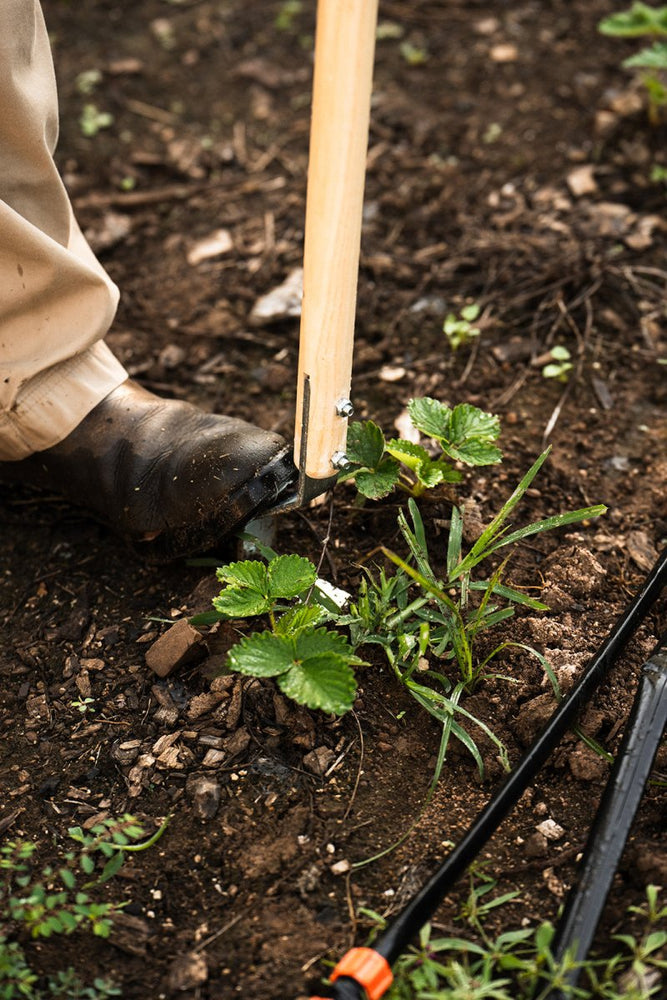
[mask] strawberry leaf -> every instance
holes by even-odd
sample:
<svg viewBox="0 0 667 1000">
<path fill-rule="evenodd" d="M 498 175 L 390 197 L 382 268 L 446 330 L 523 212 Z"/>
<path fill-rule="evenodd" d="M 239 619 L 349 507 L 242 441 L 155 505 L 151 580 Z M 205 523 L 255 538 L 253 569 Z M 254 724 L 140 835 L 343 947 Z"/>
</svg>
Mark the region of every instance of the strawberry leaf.
<svg viewBox="0 0 667 1000">
<path fill-rule="evenodd" d="M 258 677 L 269 677 L 276 676 L 290 669 L 294 664 L 294 644 L 292 638 L 274 635 L 268 632 L 253 634 L 244 638 L 229 651 L 228 658 L 230 669 L 245 674 Z"/>
<path fill-rule="evenodd" d="M 371 420 L 360 422 L 355 421 L 349 425 L 347 435 L 346 454 L 350 462 L 363 468 L 376 469 L 381 462 L 385 447 L 384 436 L 381 429 Z"/>
<path fill-rule="evenodd" d="M 449 433 L 449 423 L 452 410 L 436 399 L 429 397 L 423 397 L 410 400 L 407 407 L 408 413 L 415 427 L 423 433 L 435 438 L 448 437 Z"/>
<path fill-rule="evenodd" d="M 218 597 L 214 598 L 212 602 L 216 611 L 228 617 L 237 618 L 259 615 L 268 612 L 273 603 L 271 599 L 254 590 L 230 586 L 222 590 Z"/>
<path fill-rule="evenodd" d="M 399 464 L 392 458 L 384 460 L 375 471 L 365 470 L 359 472 L 355 477 L 355 483 L 359 493 L 370 499 L 379 499 L 389 494 L 397 483 L 399 479 Z"/>
<path fill-rule="evenodd" d="M 267 568 L 268 582 L 268 595 L 274 599 L 286 599 L 296 597 L 315 583 L 317 575 L 315 566 L 311 561 L 295 554 L 278 556 L 270 562 Z"/>
<path fill-rule="evenodd" d="M 283 692 L 295 701 L 312 709 L 317 709 L 341 715 L 353 708 L 356 691 L 356 683 L 353 671 L 339 656 L 323 653 L 311 657 L 302 663 L 296 664 L 287 672 L 280 675 L 278 685 Z"/>
</svg>

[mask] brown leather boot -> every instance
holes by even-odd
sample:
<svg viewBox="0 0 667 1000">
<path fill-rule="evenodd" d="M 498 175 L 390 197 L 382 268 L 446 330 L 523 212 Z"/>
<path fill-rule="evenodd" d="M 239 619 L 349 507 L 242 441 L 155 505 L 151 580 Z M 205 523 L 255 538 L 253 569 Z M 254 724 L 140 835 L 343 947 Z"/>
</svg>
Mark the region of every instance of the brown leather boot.
<svg viewBox="0 0 667 1000">
<path fill-rule="evenodd" d="M 63 442 L 21 461 L 0 463 L 0 480 L 41 487 L 91 511 L 131 541 L 144 543 L 142 550 L 156 558 L 169 558 L 205 551 L 262 511 L 271 507 L 296 477 L 290 449 L 281 437 L 240 420 L 202 412 L 191 404 L 158 398 L 129 379 L 100 402 Z"/>
</svg>

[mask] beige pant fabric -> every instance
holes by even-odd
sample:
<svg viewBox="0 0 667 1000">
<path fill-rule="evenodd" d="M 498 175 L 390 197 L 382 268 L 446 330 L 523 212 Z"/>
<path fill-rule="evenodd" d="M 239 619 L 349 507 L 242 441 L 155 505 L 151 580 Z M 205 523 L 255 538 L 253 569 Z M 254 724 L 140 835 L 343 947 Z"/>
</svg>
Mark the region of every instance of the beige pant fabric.
<svg viewBox="0 0 667 1000">
<path fill-rule="evenodd" d="M 58 132 L 57 94 L 49 41 L 38 0 L 0 0 L 0 461 L 18 460 L 60 442 L 100 400 L 127 378 L 127 373 L 102 341 L 114 317 L 119 293 L 89 248 L 75 220 L 69 199 L 52 159 Z"/>
</svg>

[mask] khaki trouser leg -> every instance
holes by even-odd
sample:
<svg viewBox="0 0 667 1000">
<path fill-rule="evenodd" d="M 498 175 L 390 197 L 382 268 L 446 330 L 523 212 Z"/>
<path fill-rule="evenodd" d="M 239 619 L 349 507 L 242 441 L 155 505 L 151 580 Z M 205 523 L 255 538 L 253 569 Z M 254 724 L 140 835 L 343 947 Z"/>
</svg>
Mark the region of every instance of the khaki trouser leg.
<svg viewBox="0 0 667 1000">
<path fill-rule="evenodd" d="M 38 0 L 0 0 L 0 461 L 20 459 L 60 442 L 100 400 L 127 378 L 127 373 L 102 342 L 115 313 L 119 293 L 95 258 L 74 220 L 71 205 L 52 159 L 58 131 L 57 97 L 49 43 Z"/>
</svg>

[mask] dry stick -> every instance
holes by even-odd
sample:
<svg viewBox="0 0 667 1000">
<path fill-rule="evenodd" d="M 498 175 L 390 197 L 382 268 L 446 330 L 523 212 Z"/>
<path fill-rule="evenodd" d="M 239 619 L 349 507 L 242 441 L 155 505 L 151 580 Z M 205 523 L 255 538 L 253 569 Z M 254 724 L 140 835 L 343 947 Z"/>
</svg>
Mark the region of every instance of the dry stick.
<svg viewBox="0 0 667 1000">
<path fill-rule="evenodd" d="M 310 387 L 308 446 L 302 473 L 315 480 L 329 479 L 335 472 L 331 456 L 346 449 L 347 416 L 337 413 L 337 402 L 349 399 L 362 213 L 378 0 L 318 0 L 313 97 L 304 248 L 304 283 L 296 406 L 297 418 L 302 415 L 305 383 Z M 302 427 L 298 418 L 294 450 L 296 465 L 300 460 Z"/>
</svg>

